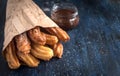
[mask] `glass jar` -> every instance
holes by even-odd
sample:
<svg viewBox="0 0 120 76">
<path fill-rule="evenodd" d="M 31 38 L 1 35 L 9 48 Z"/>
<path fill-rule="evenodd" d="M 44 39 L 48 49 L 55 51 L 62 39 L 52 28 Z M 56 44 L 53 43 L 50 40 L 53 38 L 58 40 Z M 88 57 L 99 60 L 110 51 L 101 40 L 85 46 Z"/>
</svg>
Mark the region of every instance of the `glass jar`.
<svg viewBox="0 0 120 76">
<path fill-rule="evenodd" d="M 58 26 L 67 31 L 68 30 L 69 30 L 77 26 L 79 22 L 79 18 L 78 11 L 75 5 L 74 5 L 70 3 L 56 3 L 55 5 L 54 3 L 51 13 L 51 17 L 53 21 L 57 24 L 58 24 Z"/>
</svg>

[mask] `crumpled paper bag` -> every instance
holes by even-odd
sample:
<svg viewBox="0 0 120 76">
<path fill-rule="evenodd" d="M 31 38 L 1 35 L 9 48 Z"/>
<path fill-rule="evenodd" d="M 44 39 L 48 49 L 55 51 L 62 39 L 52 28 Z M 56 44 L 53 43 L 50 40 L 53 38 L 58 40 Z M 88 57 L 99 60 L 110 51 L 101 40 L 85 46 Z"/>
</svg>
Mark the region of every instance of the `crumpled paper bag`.
<svg viewBox="0 0 120 76">
<path fill-rule="evenodd" d="M 40 26 L 44 28 L 49 27 L 57 27 L 59 26 L 55 23 L 47 16 L 45 14 L 32 0 L 8 0 L 7 5 L 6 16 L 6 20 L 4 34 L 5 32 L 4 36 L 4 40 L 3 49 L 4 51 L 5 49 L 10 42 L 15 36 L 20 34 L 37 26 Z"/>
</svg>

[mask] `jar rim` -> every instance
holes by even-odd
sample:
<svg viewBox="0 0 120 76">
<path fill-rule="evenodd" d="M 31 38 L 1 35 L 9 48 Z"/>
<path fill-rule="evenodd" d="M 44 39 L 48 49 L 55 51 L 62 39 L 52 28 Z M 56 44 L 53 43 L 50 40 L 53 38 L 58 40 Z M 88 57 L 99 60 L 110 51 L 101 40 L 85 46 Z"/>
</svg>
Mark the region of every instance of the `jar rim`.
<svg viewBox="0 0 120 76">
<path fill-rule="evenodd" d="M 74 13 L 69 16 L 76 17 L 78 15 L 78 11 L 77 7 L 72 3 L 68 3 L 70 2 L 65 3 L 61 2 L 62 3 L 55 3 L 52 8 L 51 13 L 51 14 L 56 11 L 62 9 L 70 9 L 74 10 Z M 61 15 L 60 15 L 59 17 L 66 17 Z"/>
</svg>

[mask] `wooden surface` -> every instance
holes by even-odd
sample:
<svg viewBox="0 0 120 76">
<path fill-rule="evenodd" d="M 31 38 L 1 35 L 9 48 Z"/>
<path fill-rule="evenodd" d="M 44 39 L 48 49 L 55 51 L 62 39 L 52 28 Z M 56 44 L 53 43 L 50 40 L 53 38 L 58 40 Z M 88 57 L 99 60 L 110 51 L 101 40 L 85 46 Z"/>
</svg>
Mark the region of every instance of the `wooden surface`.
<svg viewBox="0 0 120 76">
<path fill-rule="evenodd" d="M 36 68 L 30 68 L 22 66 L 17 70 L 10 70 L 6 62 L 1 55 L 1 52 L 0 55 L 0 76 L 120 76 L 120 5 L 119 0 L 66 0 L 72 2 L 78 7 L 80 18 L 80 22 L 78 26 L 74 29 L 68 32 L 71 38 L 72 39 L 68 42 L 64 44 L 64 54 L 62 59 L 58 59 L 54 58 L 49 62 L 47 62 L 41 61 L 41 64 Z M 6 0 L 0 0 L 2 1 L 0 5 L 0 50 L 2 49 L 2 45 L 4 37 L 4 32 L 5 14 Z M 41 7 L 45 6 L 44 5 L 44 0 L 33 0 Z M 59 1 L 60 0 L 53 0 L 55 1 Z"/>
</svg>

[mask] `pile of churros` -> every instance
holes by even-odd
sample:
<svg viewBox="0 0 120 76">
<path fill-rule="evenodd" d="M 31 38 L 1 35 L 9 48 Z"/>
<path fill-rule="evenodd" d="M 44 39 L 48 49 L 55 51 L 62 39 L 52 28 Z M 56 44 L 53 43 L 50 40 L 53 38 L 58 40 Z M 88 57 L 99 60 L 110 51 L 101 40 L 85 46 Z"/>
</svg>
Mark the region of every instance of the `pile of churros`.
<svg viewBox="0 0 120 76">
<path fill-rule="evenodd" d="M 9 67 L 12 69 L 16 69 L 20 67 L 21 65 L 25 65 L 31 67 L 37 67 L 39 65 L 40 61 L 40 60 L 49 61 L 51 58 L 56 57 L 61 58 L 63 53 L 63 46 L 61 42 L 62 40 L 62 42 L 66 42 L 71 39 L 70 38 L 68 34 L 63 30 L 59 27 L 52 27 L 46 28 L 42 28 L 38 26 L 34 28 L 14 37 L 12 41 L 9 43 L 4 52 L 4 55 Z"/>
</svg>

